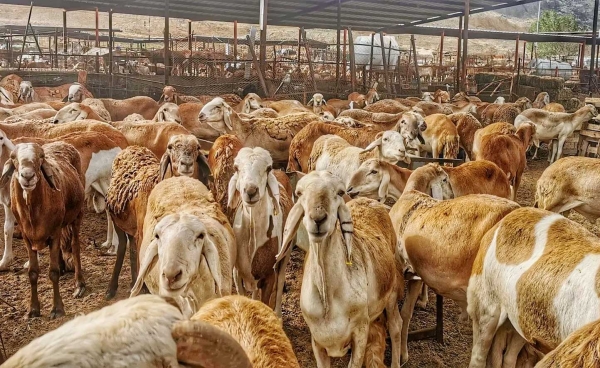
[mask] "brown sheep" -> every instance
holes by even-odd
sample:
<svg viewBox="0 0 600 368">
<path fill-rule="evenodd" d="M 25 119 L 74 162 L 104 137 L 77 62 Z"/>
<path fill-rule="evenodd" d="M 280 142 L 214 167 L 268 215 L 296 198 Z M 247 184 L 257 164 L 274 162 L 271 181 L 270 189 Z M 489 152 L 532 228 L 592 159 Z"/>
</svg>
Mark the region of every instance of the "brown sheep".
<svg viewBox="0 0 600 368">
<path fill-rule="evenodd" d="M 455 113 L 447 116 L 455 125 L 457 129 L 459 136 L 460 147 L 462 147 L 469 159 L 473 159 L 473 147 L 475 136 L 477 130 L 482 128 L 481 124 L 472 114 L 468 113 Z"/>
<path fill-rule="evenodd" d="M 532 104 L 532 108 L 534 108 L 543 109 L 546 105 L 550 104 L 550 98 L 548 93 L 546 92 L 540 92 L 536 97 L 533 103 Z"/>
<path fill-rule="evenodd" d="M 179 105 L 183 103 L 190 102 L 201 102 L 198 98 L 191 96 L 182 95 L 176 92 L 175 87 L 171 86 L 164 86 L 162 94 L 158 102 L 159 105 L 165 102 L 170 102 Z"/>
<path fill-rule="evenodd" d="M 559 103 L 550 103 L 543 107 L 544 110 L 552 112 L 566 112 L 566 110 L 563 105 L 562 105 Z"/>
<path fill-rule="evenodd" d="M 506 103 L 499 106 L 493 114 L 492 119 L 490 123 L 503 122 L 514 124 L 515 118 L 520 114 L 527 109 L 531 108 L 531 101 L 526 97 L 521 97 L 514 103 Z"/>
<path fill-rule="evenodd" d="M 443 151 L 443 157 L 446 158 L 453 159 L 458 157 L 459 149 L 459 136 L 457 128 L 445 114 L 434 114 L 426 117 L 425 121 L 427 125 L 427 129 L 422 134 L 424 141 L 426 141 L 419 146 L 419 151 L 426 151 L 431 153 L 433 158 L 438 158 Z"/>
<path fill-rule="evenodd" d="M 159 108 L 159 106 L 157 102 L 151 98 L 146 96 L 137 96 L 123 100 L 119 100 L 104 98 L 100 99 L 103 103 L 106 109 L 110 113 L 111 121 L 122 121 L 129 115 L 135 113 L 139 113 L 147 120 L 152 120 Z"/>
<path fill-rule="evenodd" d="M 233 164 L 234 159 L 239 151 L 244 147 L 243 143 L 235 135 L 227 134 L 219 137 L 215 141 L 209 152 L 208 159 L 208 163 L 213 176 L 213 184 L 210 188 L 216 201 L 221 207 L 223 213 L 227 215 L 228 219 L 233 222 L 231 209 L 227 206 L 228 200 L 228 188 L 229 182 L 235 171 Z"/>
<path fill-rule="evenodd" d="M 395 114 L 405 112 L 409 110 L 410 108 L 397 101 L 389 99 L 385 99 L 376 102 L 365 107 L 364 110 L 372 112 L 382 112 L 386 113 Z"/>
<path fill-rule="evenodd" d="M 523 172 L 526 166 L 526 151 L 532 138 L 535 133 L 536 128 L 534 124 L 530 123 L 523 123 L 514 135 L 508 135 L 500 133 L 495 133 L 484 135 L 481 139 L 480 151 L 476 155 L 476 160 L 487 160 L 492 162 L 499 166 L 507 175 L 512 187 L 511 199 L 515 200 Z"/>
<path fill-rule="evenodd" d="M 367 105 L 367 97 L 364 95 L 357 92 L 352 92 L 352 93 L 348 95 L 348 101 L 350 101 L 354 102 L 354 108 L 362 109 L 363 108 Z"/>
<path fill-rule="evenodd" d="M 179 124 L 172 122 L 160 122 L 146 121 L 126 122 L 120 121 L 118 122 L 111 122 L 110 125 L 122 133 L 130 146 L 136 145 L 145 147 L 151 150 L 157 157 L 161 157 L 166 152 L 168 143 L 170 138 L 176 135 L 188 135 L 191 133 Z"/>
<path fill-rule="evenodd" d="M 477 130 L 475 133 L 472 148 L 473 157 L 476 156 L 480 146 L 481 146 L 481 138 L 485 135 L 494 133 L 509 134 L 515 134 L 517 130 L 515 126 L 511 124 L 507 123 L 494 123 Z"/>
<path fill-rule="evenodd" d="M 535 367 L 538 368 L 592 368 L 597 367 L 600 354 L 600 321 L 595 321 L 584 326 L 570 334 L 561 344 L 543 358 Z"/>
<path fill-rule="evenodd" d="M 209 125 L 204 122 L 200 122 L 198 118 L 200 112 L 204 105 L 201 103 L 184 103 L 179 106 L 179 114 L 181 121 L 181 125 L 198 138 L 204 140 L 213 141 L 219 137 L 220 133 Z"/>
</svg>

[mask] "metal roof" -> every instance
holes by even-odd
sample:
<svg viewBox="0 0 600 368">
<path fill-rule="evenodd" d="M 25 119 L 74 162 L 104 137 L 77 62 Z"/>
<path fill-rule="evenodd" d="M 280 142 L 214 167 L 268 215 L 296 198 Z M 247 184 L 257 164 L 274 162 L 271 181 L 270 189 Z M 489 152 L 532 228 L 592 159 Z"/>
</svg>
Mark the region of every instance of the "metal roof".
<svg viewBox="0 0 600 368">
<path fill-rule="evenodd" d="M 397 31 L 398 27 L 421 24 L 456 17 L 464 13 L 464 0 L 305 0 L 268 0 L 268 24 L 309 28 L 337 29 L 337 7 L 341 6 L 341 26 L 345 28 L 350 27 L 355 30 L 378 31 Z M 101 11 L 105 12 L 111 9 L 116 13 L 156 16 L 163 17 L 166 13 L 166 4 L 169 3 L 169 17 L 201 21 L 207 20 L 228 22 L 237 21 L 242 23 L 257 24 L 259 20 L 259 0 L 86 0 L 34 0 L 34 5 L 69 10 L 93 10 L 97 7 Z M 471 14 L 539 1 L 537 0 L 470 0 Z M 30 5 L 30 0 L 0 0 L 3 4 Z"/>
</svg>

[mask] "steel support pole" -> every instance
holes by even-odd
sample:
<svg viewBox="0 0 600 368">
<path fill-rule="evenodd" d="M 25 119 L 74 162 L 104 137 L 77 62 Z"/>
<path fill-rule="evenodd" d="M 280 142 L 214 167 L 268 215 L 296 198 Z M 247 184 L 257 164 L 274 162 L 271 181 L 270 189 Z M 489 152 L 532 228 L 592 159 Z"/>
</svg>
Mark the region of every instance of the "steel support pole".
<svg viewBox="0 0 600 368">
<path fill-rule="evenodd" d="M 164 84 L 165 86 L 169 85 L 169 78 L 171 71 L 170 64 L 171 58 L 169 38 L 170 36 L 170 20 L 169 13 L 170 7 L 169 0 L 165 0 L 165 12 L 164 35 Z"/>
<path fill-rule="evenodd" d="M 593 25 L 592 37 L 591 54 L 590 66 L 589 85 L 588 83 L 589 88 L 589 92 L 591 95 L 592 81 L 593 77 L 595 74 L 595 70 L 596 48 L 597 39 L 598 25 L 598 13 L 600 0 L 595 0 L 594 4 Z"/>
<path fill-rule="evenodd" d="M 341 0 L 338 0 L 337 11 L 337 26 L 336 49 L 336 88 L 335 90 L 337 95 L 339 90 L 340 78 L 340 72 L 341 52 L 340 48 L 341 36 Z"/>
<path fill-rule="evenodd" d="M 68 44 L 67 21 L 67 11 L 63 9 L 63 40 L 64 66 L 65 70 L 67 67 L 67 54 L 68 48 L 67 50 Z"/>
<path fill-rule="evenodd" d="M 462 66 L 461 62 L 462 40 L 463 18 L 461 15 L 459 18 L 459 20 L 458 43 L 457 48 L 456 69 L 455 82 L 455 93 L 459 92 L 461 84 L 460 83 L 460 78 L 462 74 L 461 71 L 461 66 Z"/>
<path fill-rule="evenodd" d="M 261 10 L 261 18 L 260 41 L 260 55 L 259 63 L 261 71 L 264 77 L 266 75 L 267 59 L 267 29 L 268 7 L 268 0 L 260 0 Z M 268 94 L 268 90 L 264 92 Z"/>
<path fill-rule="evenodd" d="M 469 0 L 465 0 L 464 15 L 463 39 L 462 60 L 462 78 L 461 82 L 463 91 L 467 92 L 467 72 L 468 50 L 468 43 L 469 37 L 468 33 L 469 29 L 469 24 L 470 2 Z"/>
</svg>

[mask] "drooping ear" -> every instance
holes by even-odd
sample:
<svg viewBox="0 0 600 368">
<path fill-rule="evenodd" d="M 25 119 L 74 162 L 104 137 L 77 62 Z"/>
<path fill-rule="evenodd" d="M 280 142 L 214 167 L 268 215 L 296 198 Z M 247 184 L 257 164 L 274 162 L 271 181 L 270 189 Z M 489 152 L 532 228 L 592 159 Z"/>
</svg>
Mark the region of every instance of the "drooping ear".
<svg viewBox="0 0 600 368">
<path fill-rule="evenodd" d="M 313 106 L 314 104 L 314 98 L 312 98 L 308 101 L 307 106 Z"/>
<path fill-rule="evenodd" d="M 68 97 L 68 95 L 66 96 L 62 99 L 62 102 L 68 102 L 69 95 Z"/>
<path fill-rule="evenodd" d="M 158 102 L 159 106 L 164 100 L 164 96 L 165 98 L 164 92 L 163 95 L 162 93 L 159 99 Z"/>
<path fill-rule="evenodd" d="M 341 203 L 338 209 L 337 215 L 347 252 L 347 258 L 346 263 L 350 266 L 352 263 L 352 251 L 353 229 L 353 224 L 351 215 L 349 209 L 345 203 Z"/>
<path fill-rule="evenodd" d="M 275 200 L 275 205 L 277 212 L 280 212 L 280 207 L 279 203 L 280 197 L 280 192 L 279 183 L 272 170 L 268 173 L 267 182 L 268 188 Z"/>
<path fill-rule="evenodd" d="M 41 171 L 44 177 L 52 189 L 57 190 L 57 187 L 54 176 L 54 170 L 51 164 L 44 160 L 41 165 Z"/>
<path fill-rule="evenodd" d="M 383 132 L 379 132 L 376 136 L 376 139 L 366 147 L 363 151 L 364 152 L 368 152 L 378 147 L 381 147 L 382 143 Z M 381 153 L 380 151 L 380 155 L 381 157 Z"/>
<path fill-rule="evenodd" d="M 174 100 L 176 101 L 174 101 L 176 105 L 180 105 L 180 101 L 181 102 L 178 94 L 175 94 L 174 96 Z"/>
<path fill-rule="evenodd" d="M 425 143 L 425 141 L 420 130 L 419 131 L 417 135 L 417 138 L 420 143 L 424 145 Z"/>
<path fill-rule="evenodd" d="M 168 169 L 172 166 L 171 163 L 171 159 L 169 154 L 167 150 L 163 155 L 160 162 L 160 171 L 159 169 L 160 175 L 159 180 L 162 181 L 164 180 L 167 174 Z"/>
<path fill-rule="evenodd" d="M 390 181 L 390 176 L 388 171 L 386 170 L 382 170 L 382 177 L 378 192 L 379 199 L 382 204 L 386 200 L 388 193 Z"/>
<path fill-rule="evenodd" d="M 300 203 L 296 203 L 289 212 L 284 229 L 283 237 L 282 246 L 279 252 L 276 257 L 276 263 L 273 268 L 277 267 L 279 262 L 283 260 L 289 252 L 291 252 L 295 237 L 302 219 L 304 215 L 304 208 Z"/>
<path fill-rule="evenodd" d="M 204 155 L 200 152 L 198 152 L 198 155 L 196 160 L 198 167 L 198 178 L 204 185 L 208 187 L 209 183 L 209 178 L 210 178 L 212 174 L 207 160 Z"/>
<path fill-rule="evenodd" d="M 300 179 L 306 175 L 305 173 L 298 171 L 293 171 L 291 172 L 286 172 L 286 174 L 289 178 L 293 193 L 295 193 L 297 184 Z"/>
<path fill-rule="evenodd" d="M 248 115 L 251 111 L 251 104 L 249 99 L 246 99 L 243 108 L 242 113 L 247 113 Z"/>
<path fill-rule="evenodd" d="M 351 101 L 349 105 L 349 106 L 351 110 L 354 109 L 354 101 Z"/>
<path fill-rule="evenodd" d="M 324 99 L 322 99 L 322 103 L 323 105 L 327 105 L 327 101 Z"/>
<path fill-rule="evenodd" d="M 228 185 L 228 200 L 227 204 L 228 208 L 233 208 L 233 205 L 237 205 L 237 204 L 239 200 L 239 193 L 237 190 L 237 183 L 239 176 L 237 172 L 232 176 Z"/>
<path fill-rule="evenodd" d="M 83 120 L 87 119 L 88 115 L 88 114 L 85 110 L 80 108 L 80 110 L 76 118 L 74 119 L 77 121 L 79 120 Z"/>
<path fill-rule="evenodd" d="M 222 296 L 221 291 L 222 282 L 220 266 L 220 259 L 218 249 L 212 241 L 207 235 L 204 243 L 202 253 L 206 260 L 209 269 L 215 283 L 216 288 L 216 292 L 219 297 Z"/>
<path fill-rule="evenodd" d="M 158 239 L 153 239 L 146 250 L 143 261 L 142 261 L 139 273 L 135 283 L 130 292 L 130 297 L 133 297 L 139 294 L 143 285 L 144 279 L 149 271 L 152 264 L 154 260 L 158 254 Z"/>
<path fill-rule="evenodd" d="M 4 165 L 2 174 L 0 178 L 0 187 L 3 187 L 7 185 L 10 181 L 12 177 L 13 172 L 15 171 L 15 167 L 13 162 L 12 159 L 8 159 L 5 163 Z"/>
<path fill-rule="evenodd" d="M 431 187 L 431 194 L 432 198 L 439 200 L 443 200 L 443 192 L 440 184 L 432 184 Z"/>
<path fill-rule="evenodd" d="M 233 130 L 233 128 L 231 118 L 232 113 L 232 108 L 226 104 L 223 104 L 223 113 L 224 121 L 229 130 Z"/>
</svg>

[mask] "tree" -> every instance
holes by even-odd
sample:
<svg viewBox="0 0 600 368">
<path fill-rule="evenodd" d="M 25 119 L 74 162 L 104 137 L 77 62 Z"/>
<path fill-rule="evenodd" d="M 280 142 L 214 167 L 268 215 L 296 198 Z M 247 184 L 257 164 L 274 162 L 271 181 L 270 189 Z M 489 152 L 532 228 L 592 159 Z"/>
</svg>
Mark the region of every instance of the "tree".
<svg viewBox="0 0 600 368">
<path fill-rule="evenodd" d="M 543 11 L 540 18 L 539 31 L 542 32 L 575 32 L 581 30 L 579 24 L 573 15 L 561 15 L 554 11 Z M 569 56 L 577 55 L 580 45 L 567 43 L 539 43 L 537 52 L 539 57 L 556 57 L 563 59 Z M 537 21 L 530 26 L 530 31 L 535 33 L 537 29 Z"/>
</svg>

